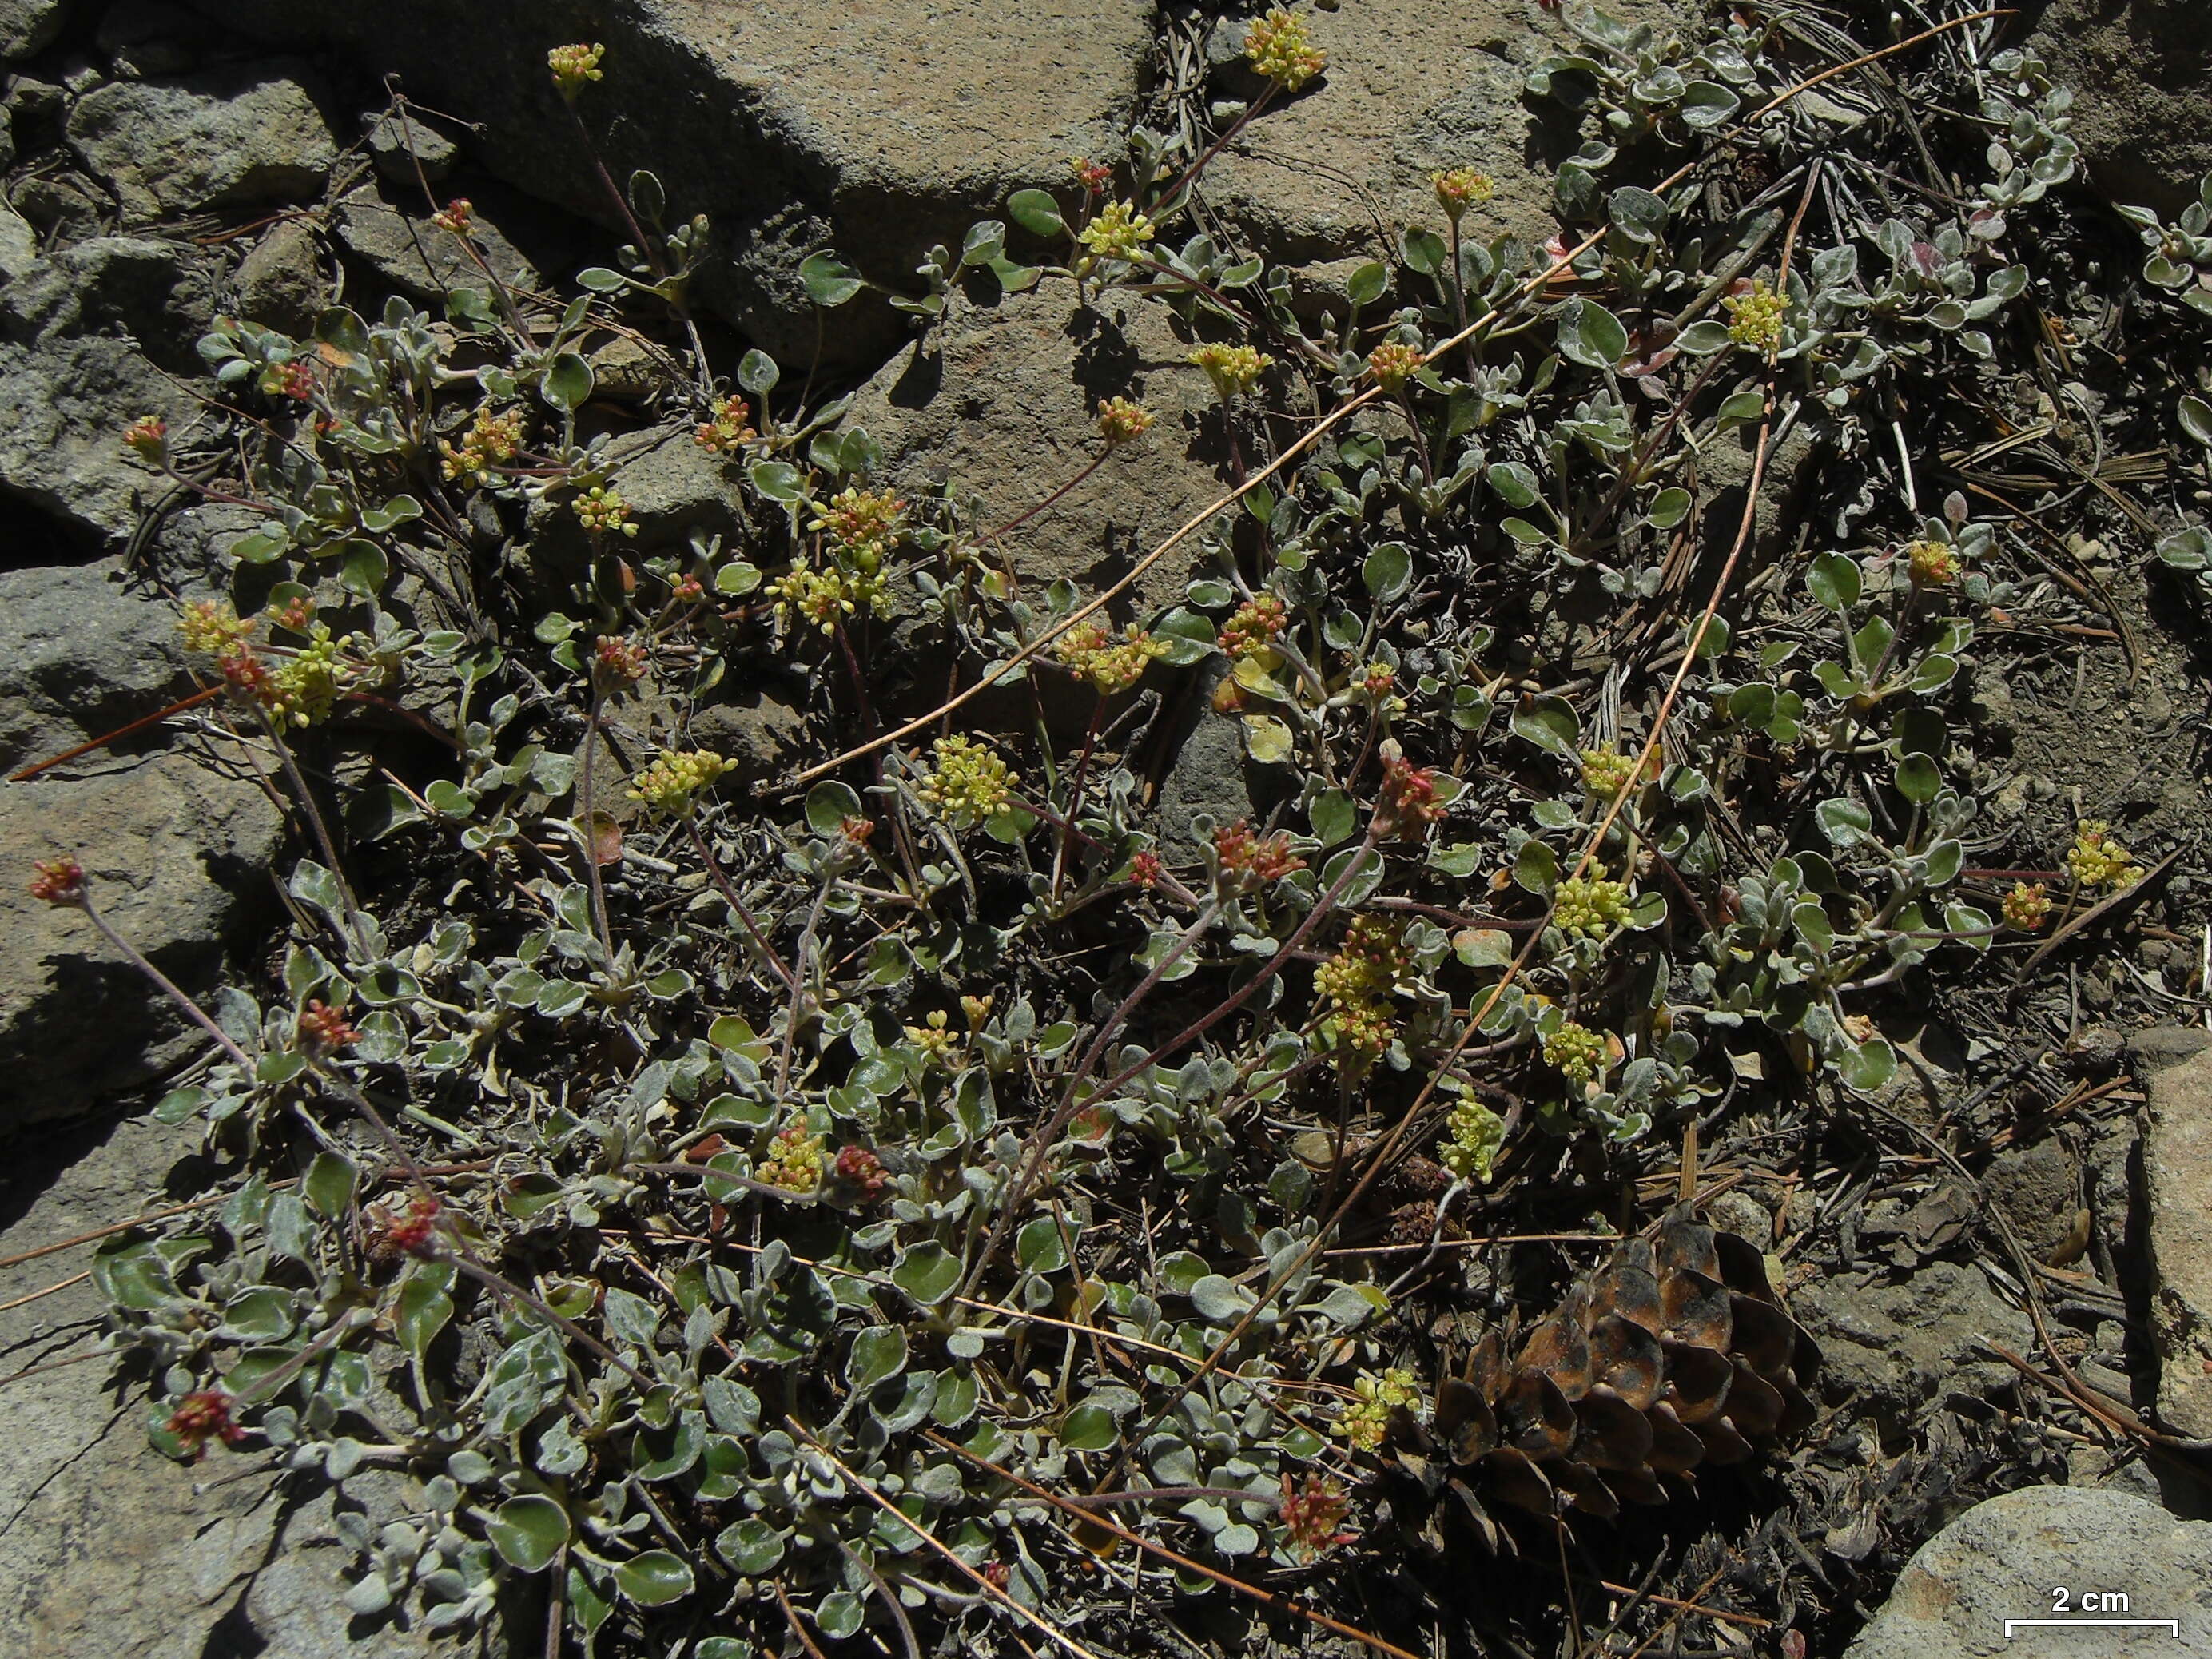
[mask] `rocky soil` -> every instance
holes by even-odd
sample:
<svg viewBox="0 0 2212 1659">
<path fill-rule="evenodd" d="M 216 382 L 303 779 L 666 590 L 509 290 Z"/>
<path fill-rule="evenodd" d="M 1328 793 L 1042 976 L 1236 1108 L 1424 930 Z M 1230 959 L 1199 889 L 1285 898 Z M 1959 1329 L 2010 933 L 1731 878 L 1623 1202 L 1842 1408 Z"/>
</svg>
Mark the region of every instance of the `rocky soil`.
<svg viewBox="0 0 2212 1659">
<path fill-rule="evenodd" d="M 329 301 L 435 295 L 453 276 L 448 244 L 422 234 L 437 199 L 469 196 L 488 255 L 516 287 L 571 271 L 606 240 L 564 107 L 539 72 L 548 43 L 604 37 L 613 161 L 659 170 L 673 201 L 714 216 L 709 326 L 849 386 L 898 483 L 983 490 L 1011 514 L 1052 489 L 1101 390 L 1139 390 L 1178 436 L 1110 463 L 1011 539 L 1024 580 L 1103 580 L 1217 494 L 1218 453 L 1166 308 L 1130 297 L 1071 332 L 1060 310 L 1019 295 L 919 331 L 872 298 L 842 313 L 825 337 L 793 273 L 799 256 L 830 242 L 870 280 L 904 287 L 923 252 L 1023 186 L 1059 180 L 1070 155 L 1112 153 L 1139 110 L 1242 96 L 1235 21 L 1135 0 L 970 0 L 842 8 L 817 0 L 474 1 L 0 0 L 0 768 L 26 769 L 155 714 L 197 689 L 173 641 L 174 599 L 238 515 L 185 499 L 125 456 L 117 428 L 146 412 L 189 428 L 211 391 L 191 343 L 219 312 L 296 329 Z M 2048 1613 L 2050 1584 L 2126 1590 L 2141 1614 L 2183 1620 L 2183 1653 L 2212 1652 L 2204 1448 L 2212 1438 L 2212 1060 L 2197 939 L 2167 936 L 2027 1016 L 1939 1007 L 1910 1038 L 1917 1068 L 1867 1127 L 1834 1137 L 1835 1185 L 1816 1194 L 1747 1180 L 1730 1224 L 1768 1249 L 1818 1237 L 1783 1266 L 1793 1310 L 1826 1351 L 1824 1427 L 1797 1474 L 1796 1556 L 1867 1624 L 1856 1659 L 1997 1653 L 2002 1619 Z M 133 1380 L 111 1377 L 81 1250 L 52 1248 L 191 1192 L 190 1145 L 142 1113 L 206 1045 L 76 921 L 22 892 L 33 857 L 76 853 L 152 961 L 198 995 L 260 970 L 287 819 L 279 791 L 206 737 L 202 705 L 0 787 L 0 1361 L 9 1426 L 0 1492 L 0 1659 L 424 1654 L 439 1641 L 338 1607 L 334 1517 L 271 1474 L 176 1466 L 147 1450 Z M 1206 208 L 1322 294 L 1419 212 L 1431 168 L 1472 163 L 1495 175 L 1506 222 L 1540 235 L 1559 147 L 1517 94 L 1553 19 L 1522 0 L 1348 0 L 1329 8 L 1336 96 L 1285 107 L 1222 158 Z M 2138 556 L 2103 567 L 2142 652 L 2134 676 L 2117 640 L 2087 646 L 2052 679 L 1978 690 L 2034 802 L 2132 803 L 2132 829 L 2194 839 L 2205 813 L 2203 641 Z M 2077 135 L 2103 188 L 2171 207 L 2212 162 L 2207 29 L 2197 0 L 2051 0 L 2033 23 L 2056 68 L 2081 88 Z M 730 528 L 737 497 L 716 461 L 676 431 L 636 421 L 617 444 L 645 548 Z M 797 718 L 773 683 L 725 688 L 695 734 L 765 780 L 789 769 Z M 1244 787 L 1233 728 L 1193 714 L 1164 773 L 1163 813 L 1238 816 Z M 382 76 L 480 125 L 380 122 Z M 1990 1085 L 2033 1072 L 2038 1108 L 1994 1115 Z M 2067 1360 L 2067 1401 L 2025 1357 L 2039 1347 Z M 605 342 L 601 380 L 619 388 L 620 343 Z"/>
</svg>

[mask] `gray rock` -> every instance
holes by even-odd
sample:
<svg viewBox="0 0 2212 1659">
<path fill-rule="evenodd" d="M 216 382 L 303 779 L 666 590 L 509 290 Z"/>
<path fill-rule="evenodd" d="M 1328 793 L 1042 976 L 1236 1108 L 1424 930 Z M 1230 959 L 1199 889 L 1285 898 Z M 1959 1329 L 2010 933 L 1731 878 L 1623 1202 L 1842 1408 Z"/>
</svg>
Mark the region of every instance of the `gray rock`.
<svg viewBox="0 0 2212 1659">
<path fill-rule="evenodd" d="M 27 219 L 3 204 L 0 204 L 0 283 L 10 283 L 39 258 L 37 232 Z"/>
<path fill-rule="evenodd" d="M 11 417 L 0 424 L 0 488 L 50 514 L 82 541 L 119 539 L 138 523 L 141 502 L 167 492 L 167 485 L 124 449 L 118 434 L 138 415 L 157 414 L 179 428 L 198 413 L 197 403 L 175 377 L 198 368 L 192 344 L 214 313 L 214 266 L 199 252 L 177 241 L 140 237 L 102 237 L 66 247 L 28 264 L 0 295 L 0 392 Z"/>
<path fill-rule="evenodd" d="M 1993 1204 L 2003 1213 L 2024 1247 L 2039 1261 L 2047 1261 L 2073 1230 L 2079 1205 L 2080 1183 L 2075 1166 L 2063 1145 L 2052 1138 L 2031 1146 L 2008 1151 L 1995 1160 L 1984 1178 L 1984 1189 Z"/>
<path fill-rule="evenodd" d="M 369 125 L 366 141 L 380 174 L 403 186 L 416 185 L 418 167 L 422 176 L 433 183 L 448 176 L 459 157 L 459 149 L 451 140 L 427 124 L 403 112 L 380 114 Z"/>
<path fill-rule="evenodd" d="M 0 0 L 0 60 L 21 60 L 34 55 L 57 39 L 68 18 L 73 0 Z"/>
<path fill-rule="evenodd" d="M 57 250 L 28 267 L 0 295 L 0 337 L 37 343 L 70 336 L 126 335 L 161 366 L 187 374 L 200 368 L 195 344 L 216 313 L 216 265 L 209 257 L 184 241 L 142 236 L 100 237 Z"/>
<path fill-rule="evenodd" d="M 1206 813 L 1219 826 L 1252 817 L 1253 808 L 1246 782 L 1243 741 L 1235 720 L 1214 714 L 1208 709 L 1199 715 L 1197 724 L 1182 741 L 1153 811 L 1158 832 L 1173 860 L 1187 860 L 1202 851 L 1192 823 L 1197 814 Z"/>
<path fill-rule="evenodd" d="M 2033 1340 L 2027 1316 L 1999 1300 L 1978 1270 L 1954 1262 L 1935 1261 L 1898 1284 L 1883 1283 L 1866 1273 L 1840 1273 L 1816 1279 L 1792 1293 L 1791 1311 L 1822 1348 L 1821 1388 L 1830 1400 L 1848 1402 L 1888 1426 L 1901 1424 L 1922 1406 L 1950 1395 L 1984 1395 L 2010 1386 L 2014 1373 L 1979 1349 L 1983 1340 L 1996 1340 L 2021 1353 Z"/>
<path fill-rule="evenodd" d="M 720 0 L 647 0 L 611 8 L 568 0 L 193 0 L 227 25 L 269 40 L 343 46 L 363 76 L 396 69 L 422 100 L 484 124 L 477 153 L 495 171 L 541 196 L 607 220 L 612 213 L 544 66 L 547 46 L 566 40 L 605 42 L 604 77 L 582 96 L 580 112 L 618 179 L 643 166 L 662 175 L 673 215 L 712 215 L 729 262 L 710 261 L 702 297 L 773 353 L 804 360 L 815 348 L 815 317 L 793 271 L 804 254 L 831 244 L 873 280 L 911 290 L 915 263 L 933 242 L 950 241 L 1022 185 L 1065 184 L 1069 155 L 1115 153 L 1144 85 L 1154 24 L 1151 0 L 890 0 L 860 9 L 782 0 L 733 7 Z M 902 337 L 900 320 L 877 300 L 843 312 L 827 343 L 837 362 L 878 361 Z"/>
<path fill-rule="evenodd" d="M 310 198 L 318 193 L 338 152 L 317 100 L 295 65 L 261 63 L 224 66 L 182 77 L 111 82 L 78 100 L 67 123 L 70 143 L 87 167 L 112 185 L 130 221 L 143 222 L 210 206 Z"/>
<path fill-rule="evenodd" d="M 1537 242 L 1555 229 L 1548 157 L 1573 151 L 1554 110 L 1532 106 L 1522 94 L 1527 68 L 1537 55 L 1572 40 L 1559 20 L 1516 0 L 1467 0 L 1443 9 L 1417 0 L 1361 0 L 1356 7 L 1307 19 L 1314 40 L 1328 55 L 1325 76 L 1292 99 L 1272 104 L 1209 167 L 1201 187 L 1209 202 L 1274 258 L 1303 263 L 1394 256 L 1399 230 L 1416 223 L 1442 233 L 1446 224 L 1429 183 L 1432 172 L 1469 166 L 1492 177 L 1497 195 L 1465 221 L 1463 234 L 1486 240 L 1504 230 Z M 1215 25 L 1215 40 L 1228 34 L 1226 90 L 1249 98 L 1260 85 L 1240 64 L 1246 20 L 1233 15 Z M 1601 9 L 1628 21 L 1662 21 L 1676 9 L 1668 0 L 1610 0 Z"/>
<path fill-rule="evenodd" d="M 2136 1034 L 2128 1040 L 2127 1049 L 2133 1068 L 2139 1077 L 2189 1060 L 2212 1048 L 2212 1030 L 2196 1026 L 2155 1027 Z"/>
<path fill-rule="evenodd" d="M 67 99 L 65 89 L 55 82 L 28 75 L 16 74 L 7 78 L 5 105 L 13 121 L 35 122 L 58 118 L 65 108 Z"/>
<path fill-rule="evenodd" d="M 2042 13 L 2033 43 L 2045 58 L 2055 79 L 2075 90 L 2072 131 L 2089 173 L 2100 188 L 2118 201 L 2150 206 L 2172 217 L 2197 198 L 2200 179 L 2212 169 L 2212 39 L 2200 0 L 2053 0 Z"/>
<path fill-rule="evenodd" d="M 454 236 L 434 224 L 429 213 L 405 211 L 375 185 L 367 184 L 343 196 L 337 206 L 337 230 L 343 246 L 363 261 L 380 282 L 421 301 L 438 298 L 452 289 L 464 286 L 483 289 L 483 274 Z M 478 204 L 472 216 L 473 242 L 494 274 L 510 289 L 532 288 L 540 281 L 537 269 L 501 228 L 495 215 Z"/>
<path fill-rule="evenodd" d="M 118 441 L 122 428 L 140 415 L 158 415 L 179 430 L 198 413 L 197 401 L 172 376 L 161 373 L 130 342 L 112 337 L 64 337 L 28 346 L 0 340 L 0 404 L 9 414 L 0 423 L 0 489 L 54 517 L 75 537 L 94 543 L 120 541 L 138 524 L 143 503 L 159 499 L 171 486 L 127 454 Z"/>
<path fill-rule="evenodd" d="M 2212 1214 L 2203 1198 L 2206 1170 L 2212 1168 L 2212 1053 L 2204 1053 L 2146 1076 L 2144 1081 L 2149 1098 L 2142 1152 L 2142 1174 L 2152 1283 L 2151 1327 L 2161 1361 L 2158 1401 L 2160 1419 L 2172 1431 L 2191 1437 L 2212 1437 Z"/>
<path fill-rule="evenodd" d="M 246 254 L 233 276 L 234 309 L 238 316 L 298 337 L 307 334 L 325 301 L 327 289 L 321 240 L 307 222 L 289 218 L 270 228 Z"/>
<path fill-rule="evenodd" d="M 470 1650 L 381 1624 L 350 1627 L 339 1598 L 351 1553 L 337 1545 L 331 1496 L 313 1492 L 293 1504 L 253 1455 L 211 1450 L 199 1465 L 179 1466 L 147 1444 L 144 1386 L 117 1378 L 110 1364 L 96 1358 L 27 1377 L 9 1386 L 10 1456 L 0 1462 L 0 1589 L 11 1613 L 0 1626 L 0 1659 L 185 1659 L 258 1652 L 307 1659 L 413 1659 Z M 21 1216 L 0 1235 L 0 1255 L 40 1248 L 175 1201 L 164 1176 L 197 1143 L 197 1133 L 141 1119 L 89 1133 L 46 1138 L 36 1154 L 10 1163 L 8 1208 Z M 0 1352 L 10 1370 L 85 1355 L 102 1328 L 100 1299 L 90 1284 L 80 1283 L 0 1314 Z M 83 1267 L 88 1252 L 75 1249 L 0 1270 L 0 1301 L 12 1301 Z"/>
<path fill-rule="evenodd" d="M 56 240 L 71 241 L 100 234 L 111 210 L 91 180 L 82 174 L 66 171 L 54 175 L 34 174 L 22 179 L 14 191 L 15 205 L 29 222 Z"/>
<path fill-rule="evenodd" d="M 612 484 L 629 507 L 639 534 L 623 542 L 625 550 L 641 555 L 684 549 L 695 535 L 721 538 L 726 545 L 733 545 L 746 523 L 738 462 L 714 454 L 694 441 L 694 426 L 678 422 L 628 434 L 613 440 L 605 452 Z M 582 579 L 589 565 L 590 541 L 573 510 L 574 492 L 562 492 L 532 506 L 526 557 L 535 589 L 548 605 L 558 608 L 568 587 Z"/>
<path fill-rule="evenodd" d="M 958 496 L 984 492 L 984 518 L 992 525 L 1013 520 L 1067 484 L 1099 452 L 1095 410 L 1108 396 L 1128 395 L 1153 410 L 1157 422 L 1143 438 L 1121 447 L 1081 484 L 996 544 L 1025 591 L 1039 591 L 1062 576 L 1091 591 L 1117 579 L 1139 557 L 1227 489 L 1215 400 L 1164 306 L 1140 297 L 1113 295 L 1100 310 L 1076 311 L 1065 288 L 1052 286 L 981 305 L 957 304 L 943 325 L 896 356 L 854 397 L 848 423 L 866 428 L 885 449 L 885 477 L 903 488 L 948 487 Z M 1179 599 L 1197 558 L 1194 541 L 1142 577 L 1123 615 L 1140 616 Z"/>
<path fill-rule="evenodd" d="M 266 871 L 282 827 L 275 806 L 234 755 L 204 753 L 158 730 L 70 763 L 30 781 L 0 784 L 0 868 L 27 870 L 33 860 L 72 853 L 85 865 L 104 915 L 187 991 L 204 996 L 219 976 L 227 945 L 251 910 L 265 907 Z M 40 904 L 15 881 L 0 888 L 0 1068 L 11 1079 L 0 1129 L 79 1113 L 100 1095 L 142 1085 L 203 1047 L 206 1040 L 108 947 L 78 913 Z M 112 564 L 0 574 L 0 769 L 10 771 L 160 708 L 188 684 L 177 655 L 168 605 L 135 599 L 112 583 Z"/>
<path fill-rule="evenodd" d="M 767 690 L 747 690 L 696 710 L 690 723 L 690 740 L 698 746 L 710 749 L 734 763 L 740 780 L 771 777 L 790 768 L 801 753 L 807 725 L 800 711 Z"/>
<path fill-rule="evenodd" d="M 2042 1486 L 2007 1493 L 1969 1509 L 1919 1550 L 1899 1577 L 1887 1601 L 1848 1650 L 1848 1659 L 1990 1659 L 2002 1654 L 2100 1656 L 2124 1650 L 2212 1656 L 2212 1525 L 2179 1519 L 2142 1498 L 2113 1491 Z M 2081 1593 L 2118 1591 L 2127 1598 L 2124 1613 L 2105 1613 L 2102 1604 L 2089 1615 L 2175 1620 L 2179 1632 L 2029 1629 L 2007 1638 L 2006 1620 L 2055 1617 L 2053 1587 L 2064 1587 L 2072 1616 L 2081 1617 Z"/>
</svg>

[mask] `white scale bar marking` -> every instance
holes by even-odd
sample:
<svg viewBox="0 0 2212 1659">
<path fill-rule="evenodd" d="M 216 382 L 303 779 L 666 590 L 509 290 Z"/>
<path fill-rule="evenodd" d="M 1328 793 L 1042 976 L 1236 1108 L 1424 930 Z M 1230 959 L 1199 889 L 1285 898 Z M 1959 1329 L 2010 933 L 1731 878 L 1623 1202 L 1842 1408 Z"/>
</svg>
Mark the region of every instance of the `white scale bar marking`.
<svg viewBox="0 0 2212 1659">
<path fill-rule="evenodd" d="M 2027 1619 L 2006 1620 L 2004 1626 L 2006 1639 L 2012 1639 L 2014 1631 L 2022 1629 L 2095 1627 L 2113 1628 L 2164 1628 L 2178 1640 L 2179 1636 L 2179 1620 L 2137 1619 Z"/>
</svg>

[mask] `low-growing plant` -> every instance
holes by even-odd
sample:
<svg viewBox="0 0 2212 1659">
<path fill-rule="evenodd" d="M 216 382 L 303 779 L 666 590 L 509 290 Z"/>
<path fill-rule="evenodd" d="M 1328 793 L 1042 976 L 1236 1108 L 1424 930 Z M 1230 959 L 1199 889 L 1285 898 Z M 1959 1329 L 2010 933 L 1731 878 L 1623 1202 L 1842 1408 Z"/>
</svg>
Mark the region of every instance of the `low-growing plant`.
<svg viewBox="0 0 2212 1659">
<path fill-rule="evenodd" d="M 929 254 L 899 306 L 921 325 L 1013 294 L 1152 296 L 1176 314 L 1215 399 L 1225 495 L 1199 530 L 1157 550 L 1189 574 L 1181 603 L 1140 615 L 1126 593 L 1024 581 L 1000 537 L 1042 504 L 961 501 L 899 483 L 880 442 L 757 350 L 726 382 L 701 349 L 684 295 L 708 240 L 645 173 L 613 195 L 634 242 L 557 311 L 497 283 L 320 319 L 311 338 L 224 321 L 201 347 L 227 399 L 191 434 L 132 427 L 132 448 L 170 480 L 263 515 L 220 555 L 234 600 L 182 618 L 241 750 L 287 777 L 311 842 L 285 882 L 294 923 L 277 980 L 227 989 L 204 1017 L 221 1051 L 157 1115 L 200 1125 L 226 1176 L 220 1203 L 114 1236 L 94 1261 L 121 1346 L 151 1364 L 155 1441 L 187 1458 L 216 1439 L 347 1487 L 366 1470 L 408 1477 L 341 1512 L 353 1611 L 463 1627 L 490 1617 L 515 1578 L 542 1583 L 556 1629 L 704 1659 L 1009 1616 L 1056 1636 L 1079 1605 L 1087 1512 L 1218 1570 L 1319 1586 L 1325 1560 L 1369 1548 L 1364 1483 L 1390 1411 L 1418 1411 L 1437 1354 L 1407 1302 L 1446 1230 L 1557 1165 L 1646 1172 L 1748 1091 L 1881 1091 L 1895 1073 L 1884 991 L 1926 975 L 1960 981 L 2136 868 L 2107 836 L 2000 877 L 1957 717 L 1983 617 L 2033 611 L 2005 525 L 1917 495 L 1933 410 L 2063 295 L 2034 246 L 2071 164 L 2063 95 L 1969 19 L 1887 53 L 1987 155 L 1981 205 L 1871 181 L 1918 165 L 1893 109 L 1811 143 L 1782 102 L 1831 61 L 1792 31 L 1740 18 L 1683 39 L 1575 11 L 1581 50 L 1543 62 L 1530 92 L 1586 115 L 1592 143 L 1559 175 L 1564 229 L 1541 250 L 1487 220 L 1487 181 L 1439 173 L 1438 216 L 1313 305 L 1285 270 L 1191 222 L 1208 159 L 1279 97 L 1326 97 L 1328 17 L 1269 12 L 1247 47 L 1267 88 L 1205 154 L 1157 131 Z M 661 407 L 729 467 L 745 530 L 676 547 L 637 533 L 585 345 L 607 330 L 665 339 Z M 1163 822 L 1140 732 L 1183 696 L 1234 727 L 1253 781 L 1249 817 Z M 764 785 L 696 740 L 690 715 L 732 674 L 775 671 L 805 684 L 807 764 Z M 1336 1248 L 1386 1171 L 1432 1152 L 1443 1169 L 1413 1264 Z M 1790 441 L 1826 457 L 1826 514 L 1795 550 L 1760 544 L 1759 485 Z M 364 708 L 436 735 L 440 763 L 337 768 Z M 881 647 L 894 637 L 957 673 L 942 708 L 889 705 Z M 1133 387 L 1099 410 L 1099 456 L 1156 441 Z M 866 301 L 863 280 L 828 249 L 799 270 L 823 308 Z M 587 117 L 597 47 L 551 54 L 561 93 Z M 609 710 L 650 731 L 659 757 L 616 777 Z M 38 890 L 106 927 L 82 872 L 52 866 Z"/>
</svg>

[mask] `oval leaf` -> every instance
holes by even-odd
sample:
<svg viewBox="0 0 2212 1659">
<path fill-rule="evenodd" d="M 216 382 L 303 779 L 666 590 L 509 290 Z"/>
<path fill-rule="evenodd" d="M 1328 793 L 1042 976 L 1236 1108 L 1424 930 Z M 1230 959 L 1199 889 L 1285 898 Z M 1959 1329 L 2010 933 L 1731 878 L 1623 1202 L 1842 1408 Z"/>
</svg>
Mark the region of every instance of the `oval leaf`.
<svg viewBox="0 0 2212 1659">
<path fill-rule="evenodd" d="M 650 1550 L 623 1562 L 615 1571 L 616 1585 L 623 1596 L 641 1607 L 666 1606 L 691 1593 L 696 1582 L 690 1565 L 667 1551 Z"/>
<path fill-rule="evenodd" d="M 486 1529 L 492 1543 L 508 1565 L 526 1572 L 541 1571 L 556 1559 L 569 1536 L 569 1521 L 556 1502 L 542 1495 L 526 1494 L 507 1500 L 491 1518 Z"/>
</svg>

